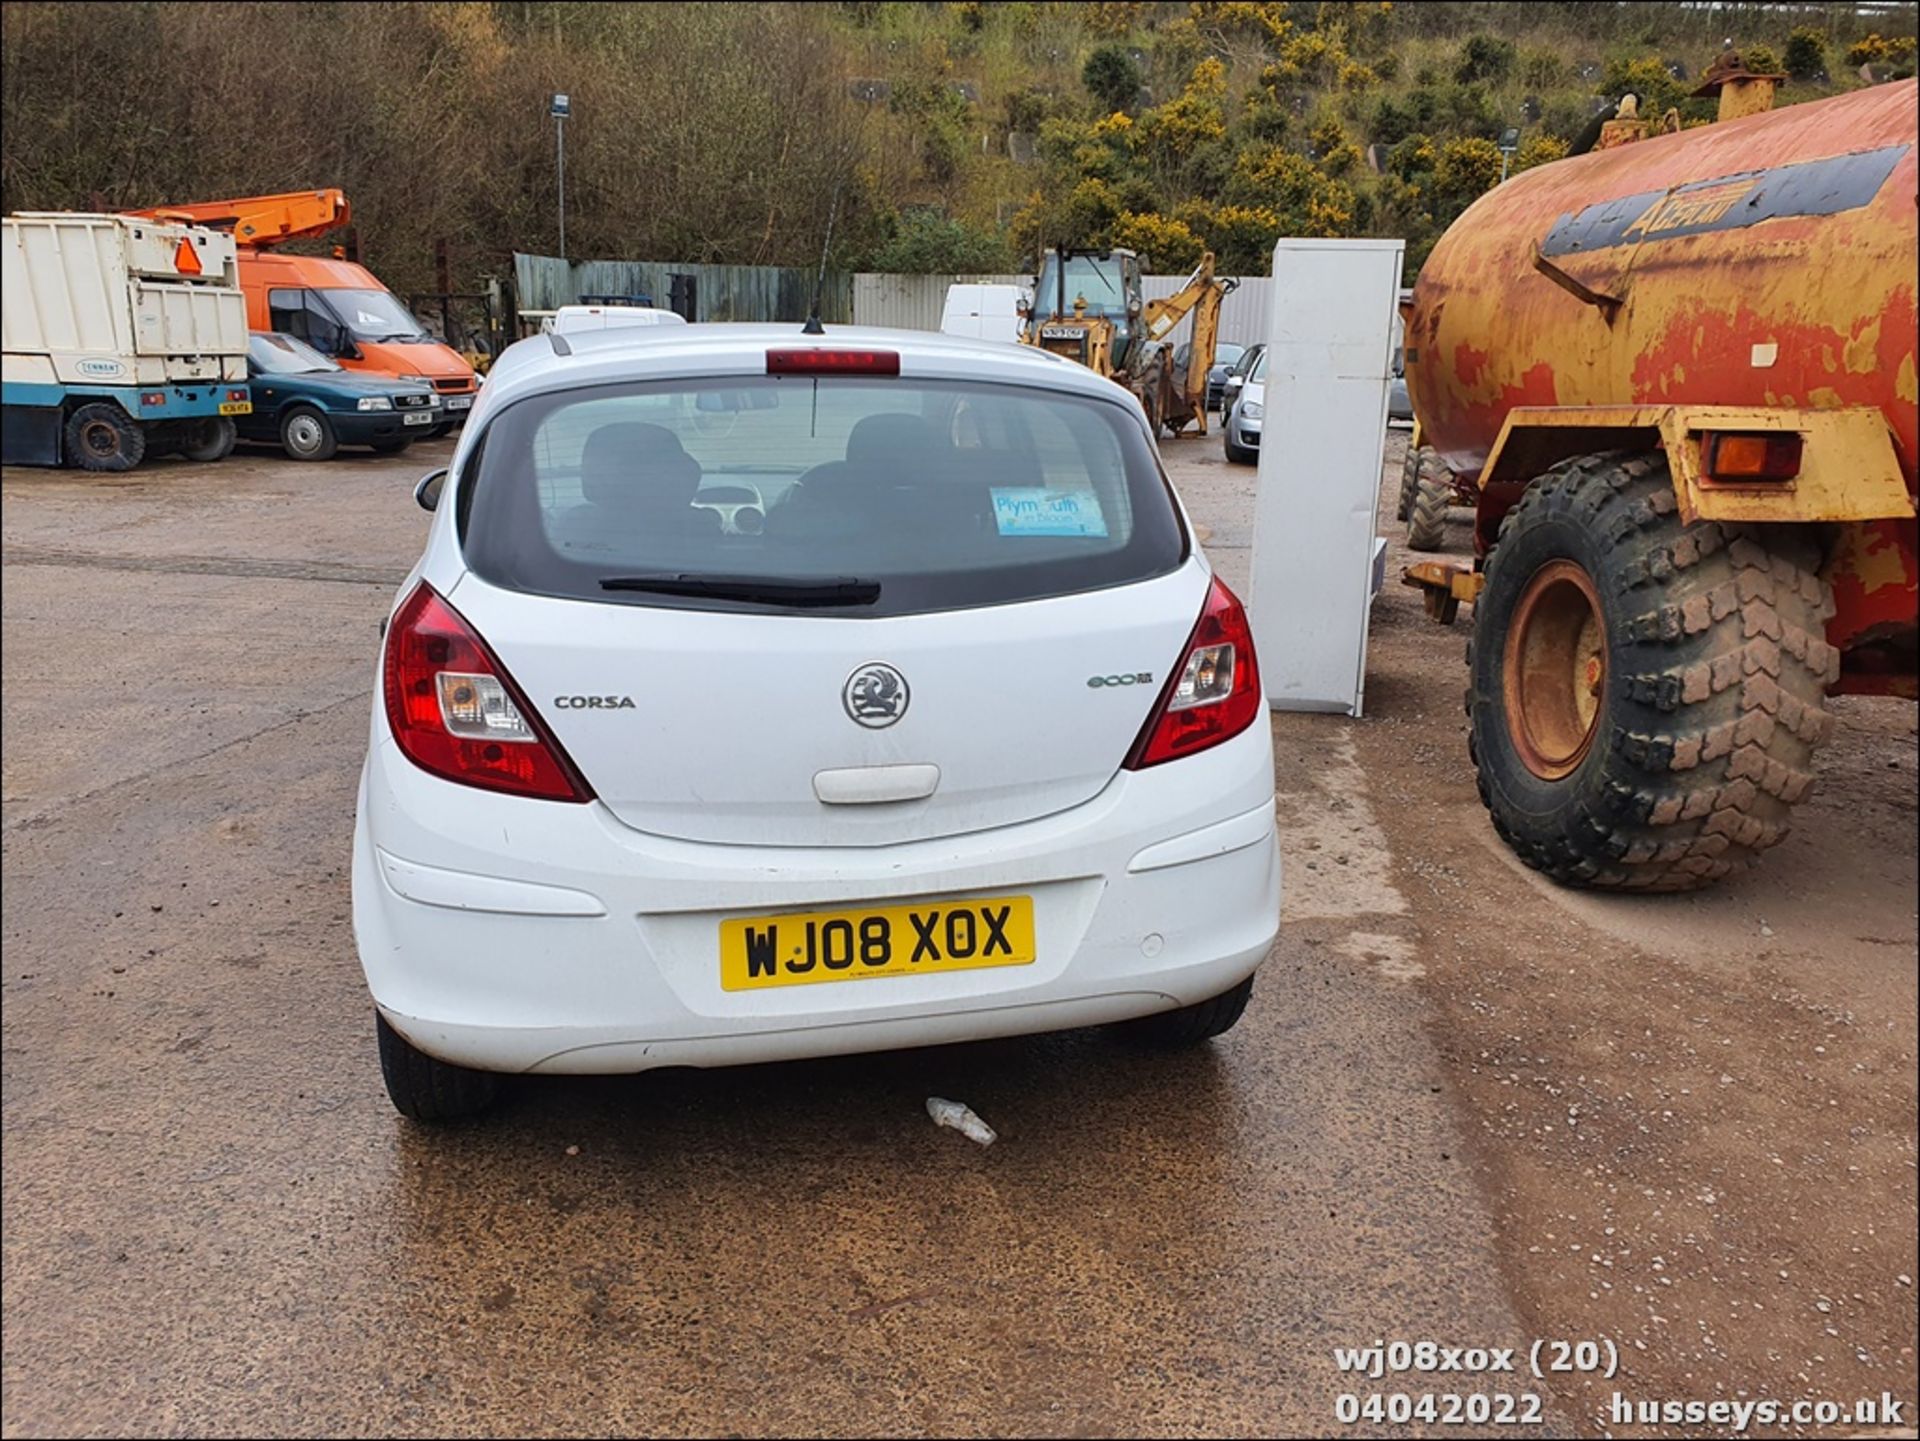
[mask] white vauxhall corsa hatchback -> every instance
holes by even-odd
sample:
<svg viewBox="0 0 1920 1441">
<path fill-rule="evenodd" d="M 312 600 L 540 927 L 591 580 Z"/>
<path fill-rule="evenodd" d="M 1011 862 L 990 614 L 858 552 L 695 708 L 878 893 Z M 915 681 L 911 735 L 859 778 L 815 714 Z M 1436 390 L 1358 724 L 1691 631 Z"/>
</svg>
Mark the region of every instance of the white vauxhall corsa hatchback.
<svg viewBox="0 0 1920 1441">
<path fill-rule="evenodd" d="M 467 423 L 450 471 L 421 483 L 430 537 L 387 622 L 354 842 L 353 917 L 391 1099 L 410 1118 L 441 1121 L 484 1108 L 504 1073 L 610 1073 L 859 1052 L 1120 1022 L 1164 1044 L 1203 1041 L 1237 1021 L 1278 926 L 1280 883 L 1270 734 L 1246 615 L 1199 550 L 1133 397 L 1090 371 L 1040 351 L 915 332 L 693 324 L 535 337 L 504 352 Z"/>
</svg>

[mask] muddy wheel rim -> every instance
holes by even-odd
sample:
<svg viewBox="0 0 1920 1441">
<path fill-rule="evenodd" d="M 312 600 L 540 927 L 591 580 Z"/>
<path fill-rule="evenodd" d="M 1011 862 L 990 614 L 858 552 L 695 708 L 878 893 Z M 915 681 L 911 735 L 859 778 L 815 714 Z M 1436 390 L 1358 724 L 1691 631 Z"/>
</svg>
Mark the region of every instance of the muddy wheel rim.
<svg viewBox="0 0 1920 1441">
<path fill-rule="evenodd" d="M 301 454 L 311 453 L 319 447 L 321 436 L 319 422 L 311 416 L 299 415 L 290 419 L 287 424 L 285 440 L 289 448 Z"/>
<path fill-rule="evenodd" d="M 1503 698 L 1507 728 L 1522 763 L 1541 779 L 1558 780 L 1576 770 L 1591 749 L 1605 692 L 1607 673 L 1607 644 L 1602 609 L 1595 585 L 1583 567 L 1569 560 L 1555 560 L 1531 576 L 1515 608 L 1504 646 Z"/>
<path fill-rule="evenodd" d="M 110 458 L 119 451 L 119 436 L 117 430 L 112 424 L 101 421 L 90 421 L 83 426 L 81 433 L 81 443 L 90 455 L 99 458 Z"/>
</svg>

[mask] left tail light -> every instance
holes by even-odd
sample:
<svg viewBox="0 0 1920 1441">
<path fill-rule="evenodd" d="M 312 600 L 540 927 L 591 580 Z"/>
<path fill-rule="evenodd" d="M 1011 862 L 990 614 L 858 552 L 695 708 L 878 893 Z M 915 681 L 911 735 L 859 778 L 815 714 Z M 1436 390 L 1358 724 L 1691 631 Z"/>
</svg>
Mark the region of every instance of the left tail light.
<svg viewBox="0 0 1920 1441">
<path fill-rule="evenodd" d="M 507 672 L 475 630 L 424 581 L 404 601 L 388 628 L 383 659 L 383 686 L 389 726 L 402 752 L 421 769 L 455 782 L 516 795 L 577 803 L 592 800 L 592 793 Z"/>
<path fill-rule="evenodd" d="M 1259 716 L 1263 702 L 1251 632 L 1242 604 L 1224 582 L 1215 577 L 1180 664 L 1149 717 L 1124 765 L 1127 769 L 1138 770 L 1202 751 L 1240 734 Z"/>
</svg>

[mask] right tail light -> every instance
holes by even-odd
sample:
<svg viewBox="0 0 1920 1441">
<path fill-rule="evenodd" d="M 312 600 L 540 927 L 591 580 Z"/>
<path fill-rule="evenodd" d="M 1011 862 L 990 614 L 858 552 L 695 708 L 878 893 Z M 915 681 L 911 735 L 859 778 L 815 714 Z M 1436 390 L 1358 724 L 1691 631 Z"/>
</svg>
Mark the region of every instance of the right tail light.
<svg viewBox="0 0 1920 1441">
<path fill-rule="evenodd" d="M 384 697 L 390 728 L 401 751 L 417 766 L 447 780 L 515 795 L 571 802 L 591 801 L 593 794 L 483 639 L 438 593 L 422 581 L 396 612 L 388 629 L 384 654 Z"/>
<path fill-rule="evenodd" d="M 1221 579 L 1215 577 L 1182 659 L 1125 761 L 1125 768 L 1136 771 L 1207 749 L 1243 732 L 1259 714 L 1264 704 L 1250 629 L 1242 604 Z"/>
</svg>

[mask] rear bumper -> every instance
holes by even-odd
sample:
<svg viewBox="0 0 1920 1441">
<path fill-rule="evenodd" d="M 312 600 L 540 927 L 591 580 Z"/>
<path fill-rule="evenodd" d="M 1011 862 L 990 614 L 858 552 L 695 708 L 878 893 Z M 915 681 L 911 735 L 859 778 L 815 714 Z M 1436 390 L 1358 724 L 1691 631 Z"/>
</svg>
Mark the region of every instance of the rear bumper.
<svg viewBox="0 0 1920 1441">
<path fill-rule="evenodd" d="M 521 800 L 454 785 L 415 769 L 379 728 L 363 776 L 353 858 L 353 917 L 360 958 L 374 999 L 391 1024 L 423 1051 L 460 1064 L 497 1071 L 629 1072 L 665 1065 L 713 1066 L 941 1043 L 1102 1023 L 1204 1000 L 1238 983 L 1265 958 L 1278 927 L 1280 880 L 1268 727 L 1264 719 L 1214 750 L 1141 773 L 1122 772 L 1095 800 L 1050 818 L 972 835 L 886 847 L 780 848 L 701 844 L 642 835 L 601 808 Z M 1032 896 L 1039 958 L 1027 965 L 727 993 L 719 987 L 717 940 L 720 918 L 866 902 L 1015 892 Z"/>
</svg>

